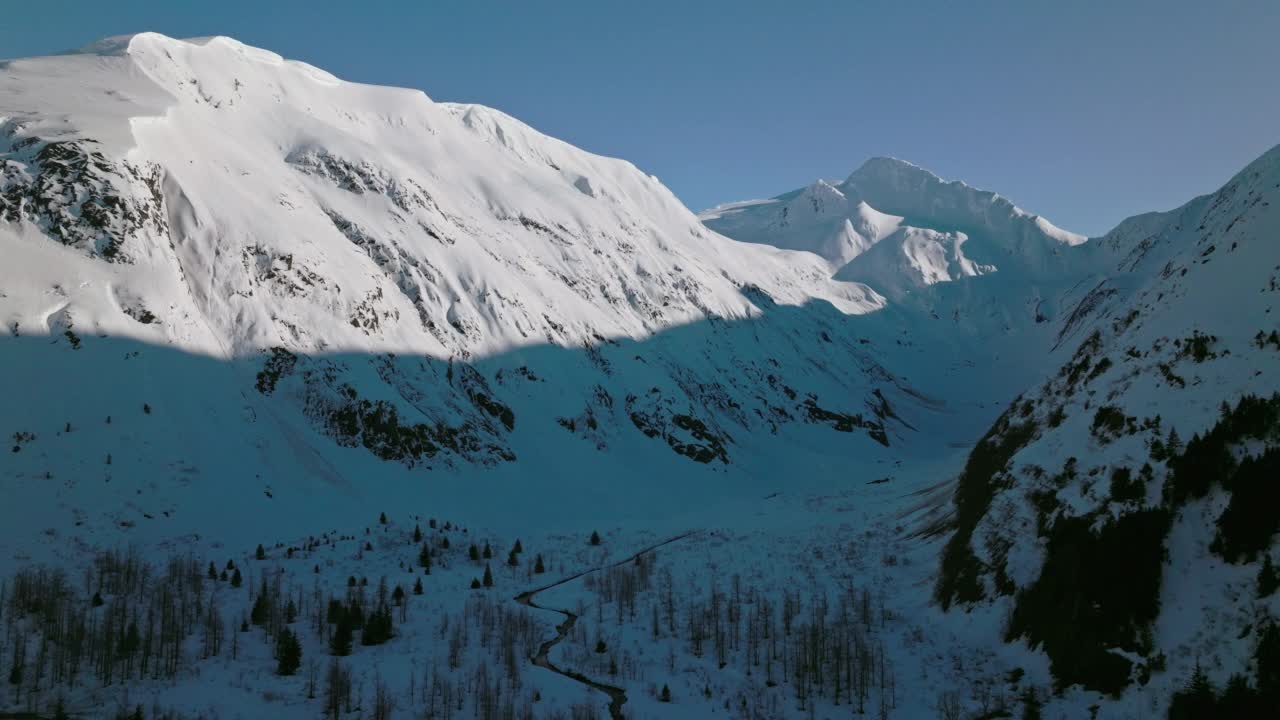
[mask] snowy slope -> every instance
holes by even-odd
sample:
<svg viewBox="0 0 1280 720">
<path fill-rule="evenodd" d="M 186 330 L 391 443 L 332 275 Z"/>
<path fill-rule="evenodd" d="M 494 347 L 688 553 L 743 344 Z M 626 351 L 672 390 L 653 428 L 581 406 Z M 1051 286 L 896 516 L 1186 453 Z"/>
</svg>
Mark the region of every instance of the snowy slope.
<svg viewBox="0 0 1280 720">
<path fill-rule="evenodd" d="M 468 506 L 484 486 L 450 481 L 473 472 L 518 489 L 494 502 L 517 514 L 547 489 L 522 479 L 564 475 L 593 493 L 646 496 L 661 466 L 676 487 L 696 476 L 708 498 L 729 486 L 766 482 L 782 468 L 817 483 L 847 474 L 851 463 L 889 462 L 912 448 L 929 455 L 936 437 L 972 441 L 972 416 L 986 421 L 1031 372 L 1013 357 L 990 365 L 957 360 L 938 373 L 935 346 L 967 345 L 886 310 L 886 298 L 860 283 L 832 279 L 829 265 L 811 254 L 733 241 L 708 230 L 658 182 L 626 162 L 587 154 L 488 108 L 434 103 L 421 92 L 343 82 L 315 68 L 224 38 L 185 40 L 142 34 L 102 41 L 74 54 L 6 62 L 0 84 L 4 168 L 0 199 L 0 319 L 6 331 L 4 434 L 23 438 L 3 460 L 8 491 L 40 508 L 22 524 L 50 529 L 75 516 L 75 535 L 126 524 L 141 533 L 210 533 L 238 513 L 269 512 L 280 492 L 312 497 L 317 507 L 435 495 Z M 58 503 L 43 502 L 52 478 L 62 478 Z M 627 512 L 655 512 L 651 502 L 616 504 Z M 138 518 L 173 518 L 164 530 Z M 893 224 L 868 210 L 867 222 Z"/>
<path fill-rule="evenodd" d="M 435 104 L 420 92 L 344 83 L 316 69 L 220 37 L 186 42 L 147 33 L 97 44 L 82 55 L 15 61 L 6 65 L 3 116 L 9 151 L 6 214 L 43 228 L 87 258 L 108 259 L 115 264 L 81 263 L 101 273 L 80 322 L 118 334 L 176 341 L 185 348 L 226 356 L 280 344 L 301 349 L 411 350 L 463 357 L 545 340 L 574 345 L 597 335 L 637 337 L 711 314 L 738 319 L 756 312 L 738 288 L 754 283 L 787 304 L 820 297 L 849 312 L 875 308 L 878 300 L 861 288 L 823 281 L 820 264 L 782 253 L 742 249 L 706 232 L 665 188 L 627 163 L 582 153 L 488 108 Z M 130 301 L 191 315 L 145 332 L 118 311 L 104 288 L 174 283 L 181 269 L 186 289 L 157 288 Z M 112 225 L 104 232 L 82 210 L 87 201 Z M 39 326 L 41 317 L 14 317 L 11 322 Z M 46 176 L 70 171 L 55 187 Z M 554 323 L 540 311 L 556 306 Z"/>
<path fill-rule="evenodd" d="M 1216 191 L 1169 212 L 1138 215 L 1080 249 L 1095 273 L 1077 286 L 1073 308 L 1058 321 L 1056 342 L 1065 359 L 1060 369 L 1016 399 L 971 456 L 956 491 L 955 533 L 948 542 L 936 595 L 945 606 L 990 607 L 1012 618 L 1005 632 L 1049 654 L 1056 682 L 1073 688 L 1067 698 L 1085 705 L 1113 692 L 1124 695 L 1116 710 L 1133 716 L 1166 706 L 1173 692 L 1188 683 L 1198 663 L 1220 688 L 1237 672 L 1254 682 L 1258 668 L 1252 659 L 1265 629 L 1280 613 L 1280 597 L 1261 595 L 1256 584 L 1265 556 L 1275 556 L 1274 504 L 1243 524 L 1233 502 L 1266 503 L 1235 464 L 1253 462 L 1274 481 L 1275 457 L 1264 452 L 1280 445 L 1280 342 L 1276 341 L 1280 262 L 1280 151 L 1277 146 Z M 1206 444 L 1191 439 L 1213 431 L 1234 461 L 1224 465 L 1205 464 Z M 1121 594 L 1078 579 L 1091 573 L 1121 584 Z M 1218 546 L 1236 547 L 1247 534 L 1257 551 L 1237 555 Z M 1250 395 L 1274 406 L 1270 416 L 1245 402 Z M 1054 627 L 1072 627 L 1070 638 L 1054 634 Z"/>
</svg>

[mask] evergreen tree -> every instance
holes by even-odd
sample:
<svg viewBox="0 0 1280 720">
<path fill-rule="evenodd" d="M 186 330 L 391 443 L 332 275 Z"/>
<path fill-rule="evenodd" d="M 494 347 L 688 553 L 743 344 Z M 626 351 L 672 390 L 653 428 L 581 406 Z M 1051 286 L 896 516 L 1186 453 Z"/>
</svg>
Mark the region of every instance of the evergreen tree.
<svg viewBox="0 0 1280 720">
<path fill-rule="evenodd" d="M 339 614 L 330 641 L 330 651 L 335 656 L 346 656 L 350 654 L 353 640 L 353 623 L 349 613 L 344 611 Z"/>
<path fill-rule="evenodd" d="M 413 539 L 414 543 L 420 543 L 422 540 L 422 532 L 419 525 L 415 524 Z"/>
<path fill-rule="evenodd" d="M 418 559 L 418 564 L 425 569 L 425 574 L 430 574 L 431 570 L 431 554 L 429 544 L 424 543 L 420 551 Z"/>
<path fill-rule="evenodd" d="M 1235 674 L 1230 677 L 1217 704 L 1218 717 L 1225 718 L 1241 718 L 1264 717 L 1265 713 L 1258 693 L 1250 686 L 1246 677 L 1240 674 Z"/>
<path fill-rule="evenodd" d="M 398 606 L 402 604 L 405 598 L 405 593 L 403 589 L 399 584 L 394 589 L 392 596 L 395 605 Z"/>
<path fill-rule="evenodd" d="M 470 589 L 478 589 L 482 587 L 482 585 L 479 579 L 473 578 L 473 579 L 470 585 Z"/>
<path fill-rule="evenodd" d="M 1023 692 L 1021 698 L 1023 707 L 1022 716 L 1022 720 L 1042 720 L 1042 713 L 1043 703 L 1034 688 L 1028 687 Z"/>
<path fill-rule="evenodd" d="M 441 540 L 441 549 L 450 549 L 450 542 L 448 536 L 444 536 Z"/>
<path fill-rule="evenodd" d="M 266 554 L 263 545 L 259 544 L 256 549 L 256 559 L 261 560 L 265 559 Z"/>
<path fill-rule="evenodd" d="M 258 626 L 262 626 L 266 624 L 269 618 L 270 610 L 264 587 L 264 592 L 260 592 L 257 596 L 250 612 L 250 619 L 251 623 Z"/>
<path fill-rule="evenodd" d="M 590 545 L 597 546 L 601 544 L 601 539 L 597 531 L 593 531 L 590 540 Z"/>
<path fill-rule="evenodd" d="M 660 695 L 660 701 L 666 703 L 671 702 L 671 693 L 669 687 L 664 683 Z"/>
<path fill-rule="evenodd" d="M 1275 706 L 1280 708 L 1280 627 L 1270 621 L 1260 634 L 1259 640 L 1254 656 L 1257 683 L 1257 687 L 1262 696 Z"/>
<path fill-rule="evenodd" d="M 1211 718 L 1216 716 L 1216 691 L 1197 661 L 1193 675 L 1187 686 L 1173 695 L 1168 714 L 1169 720 L 1199 720 L 1203 718 Z"/>
<path fill-rule="evenodd" d="M 1110 483 L 1110 493 L 1113 501 L 1118 502 L 1138 501 L 1142 499 L 1146 488 L 1132 477 L 1130 469 L 1126 467 L 1116 467 L 1112 473 Z"/>
<path fill-rule="evenodd" d="M 490 567 L 487 563 L 486 566 L 483 578 L 482 583 L 484 587 L 493 587 L 493 578 Z"/>
<path fill-rule="evenodd" d="M 1263 563 L 1257 576 L 1257 585 L 1258 597 L 1261 599 L 1268 597 L 1280 587 L 1280 575 L 1273 564 L 1269 552 L 1264 557 Z"/>
<path fill-rule="evenodd" d="M 232 587 L 237 588 L 241 586 L 243 581 L 241 573 L 238 567 L 233 572 L 230 582 Z"/>
<path fill-rule="evenodd" d="M 468 553 L 469 559 L 473 562 L 478 562 L 480 558 L 480 552 L 478 547 L 474 543 L 469 546 Z"/>
<path fill-rule="evenodd" d="M 275 655 L 278 663 L 277 668 L 277 674 L 283 676 L 291 676 L 295 674 L 300 666 L 302 653 L 301 646 L 296 634 L 287 628 L 283 628 L 277 636 Z"/>
<path fill-rule="evenodd" d="M 391 639 L 393 632 L 393 623 L 390 610 L 387 606 L 383 605 L 369 615 L 365 620 L 361 636 L 361 645 L 370 646 L 382 644 Z"/>
<path fill-rule="evenodd" d="M 91 600 L 91 605 L 96 608 L 96 607 L 100 607 L 105 603 L 99 592 L 95 592 Z"/>
<path fill-rule="evenodd" d="M 385 512 L 381 512 L 379 518 L 379 523 L 383 525 L 388 524 L 388 520 Z"/>
<path fill-rule="evenodd" d="M 207 577 L 213 581 L 217 581 L 218 577 L 218 573 L 212 561 L 210 561 L 207 571 Z"/>
<path fill-rule="evenodd" d="M 220 581 L 228 581 L 228 574 L 226 570 L 222 570 L 219 576 Z"/>
<path fill-rule="evenodd" d="M 509 554 L 507 562 L 508 566 L 514 567 L 518 566 L 519 562 L 517 554 L 514 548 Z"/>
<path fill-rule="evenodd" d="M 513 552 L 518 554 L 523 552 L 522 542 L 517 538 L 513 547 Z"/>
<path fill-rule="evenodd" d="M 420 577 L 416 579 L 415 584 L 413 588 L 413 593 L 416 595 L 423 595 L 423 587 L 422 582 Z"/>
<path fill-rule="evenodd" d="M 542 557 L 539 553 L 536 557 L 535 562 L 534 570 L 535 574 L 541 574 L 545 572 L 545 568 Z"/>
<path fill-rule="evenodd" d="M 121 654 L 127 657 L 131 656 L 138 651 L 141 645 L 141 638 L 136 621 L 131 620 L 122 639 L 120 648 Z"/>
<path fill-rule="evenodd" d="M 487 560 L 492 558 L 492 551 L 490 546 L 487 540 L 484 545 L 482 556 Z"/>
</svg>

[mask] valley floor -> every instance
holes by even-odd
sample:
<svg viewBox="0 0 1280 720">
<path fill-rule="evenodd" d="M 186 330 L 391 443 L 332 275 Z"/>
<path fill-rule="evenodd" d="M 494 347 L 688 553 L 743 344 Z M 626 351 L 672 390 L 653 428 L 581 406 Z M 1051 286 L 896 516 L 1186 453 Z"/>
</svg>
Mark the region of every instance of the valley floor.
<svg viewBox="0 0 1280 720">
<path fill-rule="evenodd" d="M 840 491 L 823 495 L 793 491 L 788 481 L 750 499 L 692 510 L 674 502 L 667 524 L 650 528 L 599 526 L 600 545 L 592 545 L 589 508 L 576 532 L 548 531 L 539 521 L 488 528 L 407 508 L 387 508 L 387 517 L 298 537 L 276 537 L 260 528 L 264 553 L 184 542 L 138 548 L 155 569 L 132 590 L 120 581 L 120 560 L 96 559 L 91 550 L 65 571 L 66 616 L 83 611 L 93 629 L 136 621 L 148 647 L 154 591 L 190 574 L 178 606 L 197 608 L 170 661 L 154 658 L 144 672 L 139 651 L 100 651 L 90 639 L 75 680 L 66 678 L 68 658 L 41 651 L 41 609 L 20 603 L 20 595 L 40 596 L 39 582 L 20 570 L 8 583 L 0 668 L 10 675 L 18 652 L 26 659 L 15 683 L 5 684 L 0 709 L 53 714 L 59 701 L 77 717 L 112 717 L 142 710 L 144 717 L 222 718 L 403 717 L 628 717 L 970 717 L 1007 708 L 1016 714 L 1031 696 L 1050 703 L 1052 717 L 1076 717 L 1099 698 L 1080 692 L 1053 699 L 1046 660 L 1018 645 L 991 645 L 1004 618 L 974 610 L 965 623 L 944 615 L 930 602 L 940 541 L 924 533 L 949 507 L 950 484 L 963 455 L 917 468 L 851 468 Z M 348 656 L 334 656 L 335 605 L 359 605 L 367 619 L 385 608 L 394 627 L 389 640 L 365 646 L 358 630 Z M 300 640 L 301 660 L 292 676 L 280 676 L 274 638 L 286 627 Z M 211 562 L 217 579 L 228 566 L 242 574 L 241 586 L 205 576 Z M 422 565 L 423 547 L 431 556 L 429 574 Z"/>
</svg>

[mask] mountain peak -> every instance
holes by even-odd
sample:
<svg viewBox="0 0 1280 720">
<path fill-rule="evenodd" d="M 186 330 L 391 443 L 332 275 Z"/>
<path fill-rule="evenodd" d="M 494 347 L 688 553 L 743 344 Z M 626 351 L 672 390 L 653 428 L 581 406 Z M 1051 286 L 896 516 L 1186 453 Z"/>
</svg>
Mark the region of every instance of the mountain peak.
<svg viewBox="0 0 1280 720">
<path fill-rule="evenodd" d="M 910 162 L 890 156 L 876 156 L 868 159 L 846 179 L 845 184 L 855 183 L 860 180 L 895 178 L 905 179 L 910 178 L 942 182 L 941 178 L 929 170 Z"/>
<path fill-rule="evenodd" d="M 992 269 L 1034 266 L 1041 272 L 1056 266 L 1059 247 L 1084 243 L 1086 237 L 1059 229 L 1041 217 L 1025 212 L 998 194 L 957 181 L 948 181 L 913 163 L 888 156 L 871 157 L 837 186 L 822 180 L 766 201 L 726 205 L 702 216 L 703 222 L 714 230 L 740 240 L 814 252 L 838 268 L 901 228 L 929 229 L 948 237 L 973 239 L 961 252 L 961 241 L 950 244 L 939 253 L 952 255 L 948 265 L 957 271 L 923 273 L 929 278 L 950 279 L 982 274 Z M 894 272 L 900 263 L 879 263 L 876 272 Z M 904 264 L 915 272 L 918 258 L 910 258 Z M 923 246 L 919 242 L 902 247 L 913 253 Z M 983 272 L 959 271 L 968 263 Z M 928 234 L 915 234 L 913 238 L 933 238 Z"/>
<path fill-rule="evenodd" d="M 818 179 L 806 188 L 808 192 L 817 194 L 836 195 L 842 195 L 835 185 L 824 179 Z"/>
<path fill-rule="evenodd" d="M 807 187 L 789 203 L 789 207 L 806 214 L 821 215 L 833 212 L 842 213 L 847 209 L 848 200 L 843 192 L 828 181 L 820 179 Z"/>
<path fill-rule="evenodd" d="M 133 33 L 106 37 L 87 44 L 68 52 L 58 54 L 76 54 L 110 56 L 119 56 L 127 54 L 133 39 L 144 33 Z"/>
<path fill-rule="evenodd" d="M 626 161 L 591 155 L 490 108 L 434 103 L 420 91 L 339 81 L 323 71 L 223 36 L 179 40 L 152 32 L 108 38 L 63 55 L 16 60 L 0 77 L 0 214 L 33 228 L 51 228 L 48 244 L 66 246 L 78 257 L 46 275 L 47 285 L 82 289 L 65 306 L 78 325 L 218 355 L 244 356 L 279 346 L 295 351 L 409 351 L 421 355 L 475 357 L 541 341 L 574 346 L 604 338 L 638 338 L 708 315 L 735 319 L 757 311 L 739 287 L 754 285 L 779 304 L 800 304 L 818 296 L 849 312 L 878 307 L 863 289 L 832 281 L 823 264 L 812 256 L 741 247 L 708 233 L 667 188 Z M 0 249 L 13 266 L 48 247 L 17 244 L 0 220 Z M 33 304 L 4 315 L 8 328 L 50 328 Z M 139 306 L 158 322 L 138 323 Z M 58 275 L 63 270 L 80 273 L 74 282 Z M 52 267 L 31 257 L 32 267 Z"/>
<path fill-rule="evenodd" d="M 177 38 L 150 31 L 111 36 L 97 40 L 70 51 L 58 54 L 67 55 L 95 55 L 107 57 L 144 54 L 153 49 L 173 49 L 218 48 L 228 50 L 273 64 L 284 62 L 284 58 L 276 53 L 246 44 L 230 36 L 218 35 L 184 38 Z"/>
</svg>

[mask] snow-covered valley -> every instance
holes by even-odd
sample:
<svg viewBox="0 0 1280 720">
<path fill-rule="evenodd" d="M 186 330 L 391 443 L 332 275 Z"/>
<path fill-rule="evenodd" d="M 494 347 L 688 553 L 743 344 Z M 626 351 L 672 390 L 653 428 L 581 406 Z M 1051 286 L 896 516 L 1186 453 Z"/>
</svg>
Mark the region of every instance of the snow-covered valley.
<svg viewBox="0 0 1280 720">
<path fill-rule="evenodd" d="M 149 717 L 949 717 L 1161 717 L 1198 666 L 1220 690 L 1237 673 L 1265 704 L 1280 600 L 1259 581 L 1275 551 L 1274 472 L 1279 435 L 1280 148 L 1271 150 L 1221 188 L 1174 211 L 1136 216 L 1099 239 L 1072 234 L 1002 198 L 895 159 L 873 158 L 845 180 L 695 214 L 635 165 L 578 150 L 489 107 L 434 102 L 419 91 L 355 84 L 225 37 L 180 40 L 149 33 L 103 41 L 71 54 L 0 62 L 0 430 L 8 441 L 0 469 L 0 712 Z"/>
</svg>

